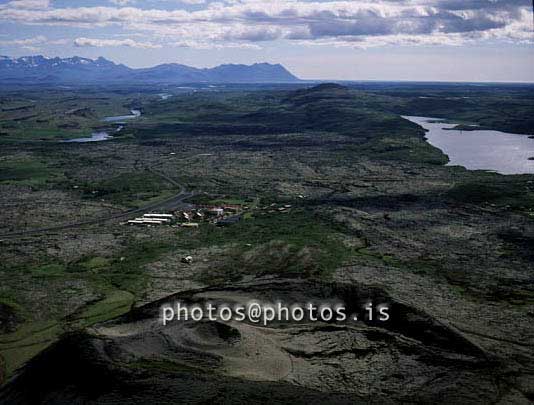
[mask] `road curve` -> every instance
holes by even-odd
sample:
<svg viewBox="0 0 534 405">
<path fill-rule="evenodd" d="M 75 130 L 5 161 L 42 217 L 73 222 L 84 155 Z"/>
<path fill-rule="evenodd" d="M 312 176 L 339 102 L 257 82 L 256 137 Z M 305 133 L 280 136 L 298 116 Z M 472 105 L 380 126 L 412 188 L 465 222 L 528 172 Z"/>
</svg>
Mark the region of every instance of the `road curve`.
<svg viewBox="0 0 534 405">
<path fill-rule="evenodd" d="M 116 214 L 87 220 L 73 223 L 69 223 L 51 227 L 39 228 L 21 231 L 13 232 L 5 234 L 0 234 L 0 238 L 10 238 L 22 236 L 28 236 L 48 233 L 85 226 L 94 225 L 106 222 L 110 222 L 159 209 L 176 209 L 185 204 L 185 200 L 192 197 L 194 193 L 185 191 L 185 188 L 172 179 L 165 175 L 152 169 L 146 169 L 158 175 L 180 188 L 179 193 L 164 200 L 152 203 L 146 206 L 126 211 Z"/>
</svg>

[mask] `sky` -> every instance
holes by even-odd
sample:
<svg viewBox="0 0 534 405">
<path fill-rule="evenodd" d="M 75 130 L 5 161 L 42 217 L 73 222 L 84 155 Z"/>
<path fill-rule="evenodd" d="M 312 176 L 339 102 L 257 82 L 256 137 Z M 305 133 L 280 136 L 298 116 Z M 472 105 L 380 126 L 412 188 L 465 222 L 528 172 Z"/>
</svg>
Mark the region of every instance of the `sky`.
<svg viewBox="0 0 534 405">
<path fill-rule="evenodd" d="M 197 67 L 210 67 L 225 63 L 281 63 L 299 78 L 329 80 L 389 80 L 534 82 L 534 32 L 531 0 L 214 0 L 0 0 L 0 55 L 15 57 L 39 54 L 50 57 L 67 57 L 76 55 L 91 58 L 102 57 L 133 67 L 148 67 L 163 63 L 180 63 Z"/>
</svg>

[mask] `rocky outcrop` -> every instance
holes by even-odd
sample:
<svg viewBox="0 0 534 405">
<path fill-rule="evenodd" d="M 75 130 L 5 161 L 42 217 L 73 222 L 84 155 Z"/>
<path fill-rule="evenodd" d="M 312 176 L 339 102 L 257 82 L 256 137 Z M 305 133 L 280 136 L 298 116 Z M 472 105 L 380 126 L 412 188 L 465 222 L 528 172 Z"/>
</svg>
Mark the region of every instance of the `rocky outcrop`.
<svg viewBox="0 0 534 405">
<path fill-rule="evenodd" d="M 0 334 L 10 333 L 15 331 L 17 325 L 22 321 L 21 317 L 17 314 L 15 309 L 11 306 L 0 302 Z"/>
<path fill-rule="evenodd" d="M 6 379 L 5 366 L 5 362 L 2 356 L 0 354 L 0 386 L 1 386 L 5 383 Z"/>
<path fill-rule="evenodd" d="M 177 403 L 359 403 L 496 403 L 511 391 L 506 369 L 501 361 L 487 353 L 456 330 L 419 309 L 394 299 L 379 288 L 351 284 L 269 279 L 228 286 L 207 288 L 180 293 L 133 310 L 126 315 L 83 332 L 68 335 L 30 362 L 0 394 L 0 404 L 46 403 L 51 404 L 77 403 L 92 404 L 133 403 L 166 403 L 170 401 Z M 358 321 L 332 322 L 275 322 L 265 326 L 251 322 L 193 321 L 173 321 L 164 326 L 160 319 L 161 306 L 179 301 L 185 305 L 245 304 L 253 299 L 262 302 L 343 304 L 348 314 L 360 314 L 367 302 L 387 304 L 390 309 L 390 320 L 383 322 L 362 318 Z M 515 393 L 518 404 L 525 398 Z"/>
</svg>

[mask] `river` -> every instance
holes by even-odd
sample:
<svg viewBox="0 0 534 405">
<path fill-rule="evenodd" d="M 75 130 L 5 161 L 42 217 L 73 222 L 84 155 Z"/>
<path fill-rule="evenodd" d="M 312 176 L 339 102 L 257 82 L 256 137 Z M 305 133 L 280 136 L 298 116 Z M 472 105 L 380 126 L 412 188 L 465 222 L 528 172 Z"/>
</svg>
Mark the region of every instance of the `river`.
<svg viewBox="0 0 534 405">
<path fill-rule="evenodd" d="M 109 133 L 104 131 L 100 131 L 96 132 L 92 132 L 91 137 L 76 138 L 63 141 L 69 143 L 73 142 L 75 143 L 98 142 L 113 139 L 113 136 L 109 135 Z M 115 116 L 104 117 L 103 122 L 119 124 L 115 131 L 116 133 L 121 131 L 125 127 L 122 125 L 120 125 L 120 122 L 127 120 L 135 119 L 141 116 L 141 110 L 131 110 L 131 115 Z"/>
<path fill-rule="evenodd" d="M 91 134 L 91 137 L 76 138 L 63 141 L 68 143 L 72 142 L 77 143 L 96 142 L 103 141 L 114 138 L 107 133 L 108 132 L 95 132 Z"/>
<path fill-rule="evenodd" d="M 120 121 L 135 119 L 141 116 L 141 111 L 137 110 L 131 110 L 131 115 L 115 116 L 113 116 L 107 117 L 102 120 L 105 122 L 122 122 Z"/>
</svg>

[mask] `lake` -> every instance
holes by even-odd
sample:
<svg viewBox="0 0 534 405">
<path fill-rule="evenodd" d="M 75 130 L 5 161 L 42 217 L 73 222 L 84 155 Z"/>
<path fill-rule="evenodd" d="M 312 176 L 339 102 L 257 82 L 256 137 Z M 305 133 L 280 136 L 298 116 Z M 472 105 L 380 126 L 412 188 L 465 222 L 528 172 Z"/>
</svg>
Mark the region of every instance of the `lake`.
<svg viewBox="0 0 534 405">
<path fill-rule="evenodd" d="M 534 156 L 534 139 L 530 139 L 527 135 L 519 135 L 490 130 L 474 130 L 470 131 L 452 130 L 457 124 L 442 123 L 436 118 L 405 116 L 404 118 L 419 125 L 428 130 L 426 137 L 427 141 L 447 154 L 450 160 L 448 165 L 461 166 L 471 170 L 482 170 L 493 171 L 503 174 L 534 174 L 534 160 L 528 160 Z"/>
</svg>

